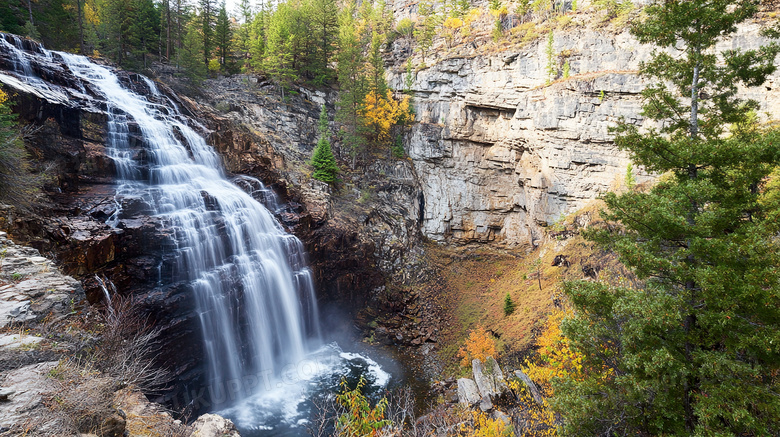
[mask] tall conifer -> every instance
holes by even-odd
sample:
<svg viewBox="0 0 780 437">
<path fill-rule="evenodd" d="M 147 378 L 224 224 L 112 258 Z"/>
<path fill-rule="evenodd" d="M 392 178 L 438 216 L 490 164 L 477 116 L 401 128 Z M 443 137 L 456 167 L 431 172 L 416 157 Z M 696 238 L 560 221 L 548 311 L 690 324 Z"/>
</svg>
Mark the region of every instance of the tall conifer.
<svg viewBox="0 0 780 437">
<path fill-rule="evenodd" d="M 759 0 L 672 0 L 648 6 L 646 19 L 631 30 L 642 43 L 652 43 L 667 50 L 654 52 L 651 60 L 641 66 L 641 74 L 656 81 L 644 91 L 644 116 L 657 122 L 658 127 L 642 133 L 635 125 L 621 124 L 616 142 L 638 164 L 653 172 L 671 175 L 648 191 L 606 196 L 605 220 L 621 224 L 621 233 L 611 228 L 589 233 L 590 238 L 615 251 L 644 283 L 638 289 L 592 282 L 567 284 L 567 291 L 576 313 L 561 326 L 575 349 L 584 354 L 584 381 L 562 380 L 555 386 L 555 405 L 565 413 L 567 435 L 780 435 L 780 304 L 780 283 L 777 228 L 759 188 L 780 159 L 780 136 L 751 125 L 751 113 L 758 103 L 738 98 L 738 86 L 760 86 L 773 71 L 778 47 L 774 44 L 756 50 L 716 52 L 715 44 L 734 33 L 738 24 L 755 15 Z"/>
</svg>

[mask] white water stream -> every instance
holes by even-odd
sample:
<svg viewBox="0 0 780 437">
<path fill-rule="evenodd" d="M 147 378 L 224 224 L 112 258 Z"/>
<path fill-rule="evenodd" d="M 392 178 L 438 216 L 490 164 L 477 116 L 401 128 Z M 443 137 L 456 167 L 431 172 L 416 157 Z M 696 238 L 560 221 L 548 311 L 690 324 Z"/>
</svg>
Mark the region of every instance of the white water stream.
<svg viewBox="0 0 780 437">
<path fill-rule="evenodd" d="M 115 163 L 120 181 L 116 191 L 117 211 L 108 223 L 115 226 L 122 217 L 121 202 L 127 198 L 139 200 L 174 231 L 170 267 L 162 270 L 160 283 L 186 282 L 192 288 L 197 303 L 211 387 L 228 387 L 250 376 L 268 378 L 271 383 L 259 384 L 254 392 L 242 391 L 237 402 L 224 411 L 242 426 L 252 429 L 272 429 L 269 421 L 293 426 L 302 419 L 298 407 L 306 398 L 311 386 L 327 376 L 346 374 L 350 362 L 361 361 L 375 385 L 385 386 L 388 377 L 374 361 L 358 355 L 342 353 L 337 346 L 324 346 L 320 334 L 317 308 L 312 279 L 301 242 L 285 232 L 269 210 L 249 194 L 227 179 L 219 156 L 190 125 L 196 123 L 184 116 L 170 98 L 161 93 L 152 81 L 140 75 L 147 92 L 142 95 L 127 88 L 112 69 L 95 63 L 83 56 L 46 50 L 39 46 L 33 51 L 24 50 L 16 36 L 0 34 L 0 49 L 15 56 L 15 72 L 0 73 L 0 80 L 13 87 L 31 89 L 40 96 L 61 102 L 64 95 L 86 95 L 85 85 L 100 95 L 106 107 L 108 136 L 107 151 Z M 80 82 L 80 89 L 65 91 L 38 78 L 32 70 L 36 62 L 46 63 L 61 62 Z M 275 197 L 255 179 L 242 177 L 237 182 L 253 191 L 260 190 L 269 205 L 276 205 Z M 296 379 L 285 379 L 284 370 L 298 368 Z M 308 371 L 301 371 L 308 363 L 317 363 Z"/>
</svg>

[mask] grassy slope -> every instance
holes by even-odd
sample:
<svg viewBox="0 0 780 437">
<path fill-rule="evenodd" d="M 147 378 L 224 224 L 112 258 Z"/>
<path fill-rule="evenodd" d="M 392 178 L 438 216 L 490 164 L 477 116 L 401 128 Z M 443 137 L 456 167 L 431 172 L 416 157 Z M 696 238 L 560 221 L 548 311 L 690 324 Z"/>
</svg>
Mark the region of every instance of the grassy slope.
<svg viewBox="0 0 780 437">
<path fill-rule="evenodd" d="M 437 284 L 425 283 L 421 287 L 428 287 L 429 298 L 435 298 L 440 305 L 443 329 L 439 341 L 441 359 L 446 363 L 446 373 L 459 373 L 457 353 L 470 329 L 480 325 L 496 334 L 505 362 L 511 363 L 521 361 L 532 346 L 535 335 L 554 306 L 554 298 L 559 295 L 563 281 L 587 278 L 582 267 L 597 269 L 600 277 L 623 269 L 610 254 L 595 248 L 580 235 L 579 230 L 598 220 L 598 211 L 604 205 L 598 201 L 549 228 L 547 236 L 541 245 L 529 253 L 511 253 L 476 247 L 451 248 L 431 245 L 426 250 L 430 265 L 438 271 Z M 508 292 L 517 306 L 515 312 L 508 316 L 503 315 L 504 299 Z M 552 266 L 553 261 L 558 254 L 564 256 L 570 265 Z"/>
</svg>

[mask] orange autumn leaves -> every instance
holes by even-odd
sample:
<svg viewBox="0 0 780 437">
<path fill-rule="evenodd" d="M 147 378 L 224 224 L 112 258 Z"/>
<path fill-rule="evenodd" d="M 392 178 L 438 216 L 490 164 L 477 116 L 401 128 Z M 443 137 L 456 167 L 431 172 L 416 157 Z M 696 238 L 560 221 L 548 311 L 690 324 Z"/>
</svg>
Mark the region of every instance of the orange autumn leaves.
<svg viewBox="0 0 780 437">
<path fill-rule="evenodd" d="M 365 121 L 365 125 L 370 129 L 372 138 L 377 144 L 389 143 L 390 139 L 390 130 L 394 125 L 407 123 L 413 121 L 414 117 L 410 110 L 409 101 L 409 96 L 405 96 L 401 101 L 396 100 L 393 96 L 391 91 L 387 90 L 385 97 L 374 91 L 369 92 L 366 96 L 361 110 L 361 114 Z"/>
<path fill-rule="evenodd" d="M 478 327 L 470 331 L 469 335 L 465 342 L 464 346 L 459 349 L 458 355 L 461 359 L 461 366 L 466 368 L 470 367 L 473 359 L 478 359 L 484 362 L 487 356 L 497 357 L 496 343 L 491 334 L 481 327 Z"/>
</svg>

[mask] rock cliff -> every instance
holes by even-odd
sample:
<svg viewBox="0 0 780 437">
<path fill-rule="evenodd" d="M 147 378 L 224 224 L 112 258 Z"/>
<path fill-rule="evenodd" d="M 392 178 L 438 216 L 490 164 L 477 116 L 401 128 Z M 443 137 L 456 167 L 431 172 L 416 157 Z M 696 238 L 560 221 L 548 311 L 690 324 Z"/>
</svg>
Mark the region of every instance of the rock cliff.
<svg viewBox="0 0 780 437">
<path fill-rule="evenodd" d="M 408 138 L 408 149 L 424 198 L 422 232 L 433 240 L 457 244 L 483 242 L 499 246 L 533 246 L 540 240 L 543 227 L 576 210 L 608 190 L 618 188 L 624 179 L 629 157 L 615 147 L 610 129 L 621 119 L 642 126 L 648 124 L 641 115 L 641 91 L 647 84 L 637 74 L 640 63 L 650 58 L 652 47 L 640 44 L 626 30 L 598 29 L 576 25 L 572 28 L 554 31 L 553 58 L 546 57 L 546 39 L 542 38 L 521 47 L 498 48 L 494 43 L 484 39 L 447 50 L 441 40 L 434 50 L 436 59 L 414 73 L 411 84 L 418 121 Z M 776 73 L 764 87 L 744 95 L 757 101 L 771 119 L 780 116 L 780 76 Z M 721 43 L 720 48 L 755 48 L 768 42 L 759 33 L 762 23 L 752 23 L 742 27 L 735 38 Z M 395 58 L 396 65 L 389 72 L 390 85 L 399 90 L 406 88 L 405 59 Z M 551 84 L 546 84 L 550 61 L 556 71 Z M 561 78 L 564 61 L 570 65 L 570 77 Z M 396 41 L 395 52 L 402 50 L 404 41 Z M 424 64 L 417 55 L 412 61 L 414 65 Z M 639 181 L 648 176 L 637 169 Z"/>
</svg>

